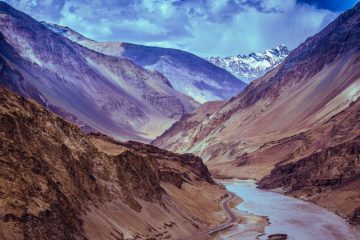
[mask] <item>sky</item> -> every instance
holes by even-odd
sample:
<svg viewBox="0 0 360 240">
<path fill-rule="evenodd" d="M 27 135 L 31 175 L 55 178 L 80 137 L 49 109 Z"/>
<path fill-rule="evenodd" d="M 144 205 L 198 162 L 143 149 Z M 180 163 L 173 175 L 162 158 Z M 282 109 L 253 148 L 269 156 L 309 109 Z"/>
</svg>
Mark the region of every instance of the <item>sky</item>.
<svg viewBox="0 0 360 240">
<path fill-rule="evenodd" d="M 92 39 L 100 41 L 115 41 L 128 42 L 163 47 L 177 48 L 194 53 L 203 57 L 237 55 L 260 51 L 284 44 L 293 49 L 310 36 L 318 32 L 345 10 L 349 9 L 360 0 L 105 0 L 5 0 L 11 5 L 40 21 L 45 21 L 69 27 Z"/>
</svg>

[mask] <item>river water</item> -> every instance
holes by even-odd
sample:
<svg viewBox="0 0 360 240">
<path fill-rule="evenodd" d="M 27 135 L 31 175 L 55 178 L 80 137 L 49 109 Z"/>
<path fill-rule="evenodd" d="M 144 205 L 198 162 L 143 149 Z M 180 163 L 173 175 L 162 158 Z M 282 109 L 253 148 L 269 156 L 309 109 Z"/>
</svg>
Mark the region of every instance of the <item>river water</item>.
<svg viewBox="0 0 360 240">
<path fill-rule="evenodd" d="M 314 204 L 297 199 L 285 196 L 281 194 L 256 188 L 256 182 L 249 180 L 243 181 L 225 182 L 224 184 L 228 190 L 235 193 L 243 199 L 243 202 L 237 206 L 237 209 L 259 215 L 269 217 L 270 224 L 265 228 L 266 234 L 259 239 L 267 239 L 268 235 L 276 233 L 284 233 L 288 235 L 288 239 L 295 240 L 360 240 L 360 231 L 348 223 L 342 218 L 331 212 Z"/>
</svg>

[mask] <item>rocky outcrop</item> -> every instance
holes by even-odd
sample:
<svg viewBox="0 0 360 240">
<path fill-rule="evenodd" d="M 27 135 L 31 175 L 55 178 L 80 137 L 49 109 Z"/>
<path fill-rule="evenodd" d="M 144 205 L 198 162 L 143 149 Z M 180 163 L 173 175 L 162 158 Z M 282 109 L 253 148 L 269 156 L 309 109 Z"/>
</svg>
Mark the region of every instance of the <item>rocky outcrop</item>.
<svg viewBox="0 0 360 240">
<path fill-rule="evenodd" d="M 175 152 L 188 152 L 189 148 L 194 142 L 198 140 L 198 135 L 195 140 L 191 133 L 198 127 L 202 125 L 203 123 L 208 121 L 211 117 L 213 113 L 220 109 L 225 103 L 225 101 L 212 101 L 203 104 L 198 108 L 194 111 L 190 113 L 183 116 L 180 120 L 176 122 L 160 136 L 150 143 L 157 146 L 160 146 L 165 149 L 171 149 Z"/>
<path fill-rule="evenodd" d="M 111 236 L 117 239 L 162 239 L 189 234 L 217 222 L 215 215 L 221 197 L 225 194 L 225 190 L 214 183 L 206 167 L 199 158 L 192 155 L 175 154 L 150 146 L 134 142 L 120 143 L 108 137 L 100 135 L 84 135 L 78 127 L 49 112 L 36 103 L 15 95 L 0 87 L 0 207 L 0 239 L 107 239 Z M 191 200 L 193 205 L 189 206 L 183 202 L 194 191 L 205 199 Z M 155 211 L 157 215 L 156 220 L 147 219 L 147 211 Z M 213 213 L 191 209 L 193 207 L 200 209 L 207 206 Z M 208 196 L 202 188 L 212 192 L 213 196 Z M 122 218 L 114 217 L 121 214 Z M 124 222 L 124 217 L 130 221 Z M 163 228 L 164 224 L 169 227 Z"/>
<path fill-rule="evenodd" d="M 357 208 L 353 213 L 353 214 L 350 219 L 350 223 L 351 222 L 355 224 L 360 225 L 360 208 Z"/>
<path fill-rule="evenodd" d="M 286 189 L 286 191 L 295 191 L 304 188 L 312 187 L 316 188 L 327 187 L 335 187 L 339 185 L 346 184 L 360 178 L 360 161 L 359 157 L 360 151 L 360 142 L 356 141 L 354 142 L 345 142 L 339 145 L 333 146 L 312 154 L 295 162 L 285 163 L 277 165 L 271 172 L 271 174 L 262 179 L 259 183 L 259 186 L 263 188 L 275 188 L 282 187 Z"/>
<path fill-rule="evenodd" d="M 268 236 L 268 240 L 287 240 L 288 238 L 286 234 L 273 234 Z"/>
<path fill-rule="evenodd" d="M 294 162 L 278 164 L 271 172 L 268 176 L 264 177 L 259 183 L 259 188 L 274 189 L 281 189 L 286 194 L 314 202 L 331 210 L 346 218 L 354 224 L 359 225 L 359 214 L 360 200 L 359 202 L 360 193 L 358 187 L 360 180 L 360 143 L 358 140 L 353 142 L 345 142 L 339 145 L 333 146 L 300 159 Z"/>
</svg>

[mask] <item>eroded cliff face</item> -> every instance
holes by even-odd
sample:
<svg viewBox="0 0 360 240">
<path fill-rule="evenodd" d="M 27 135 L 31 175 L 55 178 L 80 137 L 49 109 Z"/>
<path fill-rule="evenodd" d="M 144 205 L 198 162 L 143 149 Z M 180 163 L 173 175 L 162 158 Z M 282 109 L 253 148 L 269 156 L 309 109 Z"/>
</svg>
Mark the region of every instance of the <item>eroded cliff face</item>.
<svg viewBox="0 0 360 240">
<path fill-rule="evenodd" d="M 192 135 L 193 131 L 204 124 L 208 123 L 212 115 L 218 111 L 226 102 L 224 101 L 212 101 L 203 104 L 198 108 L 194 111 L 190 113 L 183 116 L 180 120 L 176 122 L 159 137 L 154 140 L 152 144 L 159 146 L 165 149 L 170 149 L 175 152 L 191 152 L 187 150 L 197 141 L 197 136 Z"/>
<path fill-rule="evenodd" d="M 150 146 L 134 142 L 119 143 L 103 135 L 84 135 L 78 127 L 49 112 L 37 104 L 0 88 L 0 220 L 0 239 L 7 239 L 161 239 L 185 236 L 223 221 L 221 216 L 214 213 L 220 211 L 219 204 L 220 198 L 225 194 L 225 190 L 214 183 L 206 167 L 199 158 L 192 155 L 175 154 Z"/>
<path fill-rule="evenodd" d="M 262 188 L 274 189 L 281 188 L 283 192 L 290 195 L 317 203 L 334 211 L 353 222 L 359 224 L 359 220 L 357 211 L 360 207 L 360 193 L 359 189 L 360 177 L 360 142 L 357 140 L 353 142 L 345 142 L 341 144 L 327 148 L 322 151 L 314 153 L 295 162 L 283 163 L 276 166 L 269 175 L 262 179 L 258 185 Z"/>
</svg>

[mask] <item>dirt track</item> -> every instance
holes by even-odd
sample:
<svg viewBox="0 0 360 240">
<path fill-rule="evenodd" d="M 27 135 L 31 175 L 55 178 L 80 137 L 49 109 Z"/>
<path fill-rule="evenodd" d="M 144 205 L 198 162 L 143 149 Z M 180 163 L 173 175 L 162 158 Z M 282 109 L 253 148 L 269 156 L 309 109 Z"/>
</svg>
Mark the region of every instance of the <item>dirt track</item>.
<svg viewBox="0 0 360 240">
<path fill-rule="evenodd" d="M 235 195 L 235 194 L 229 192 L 229 196 L 225 199 L 222 201 L 224 211 L 227 216 L 227 221 L 217 226 L 215 226 L 209 229 L 199 233 L 195 235 L 180 239 L 178 240 L 185 240 L 183 239 L 192 240 L 199 240 L 204 239 L 202 240 L 208 239 L 213 235 L 217 233 L 225 230 L 233 226 L 233 223 L 237 222 L 236 221 L 236 217 L 235 215 L 229 206 L 229 202 L 234 199 Z"/>
</svg>

